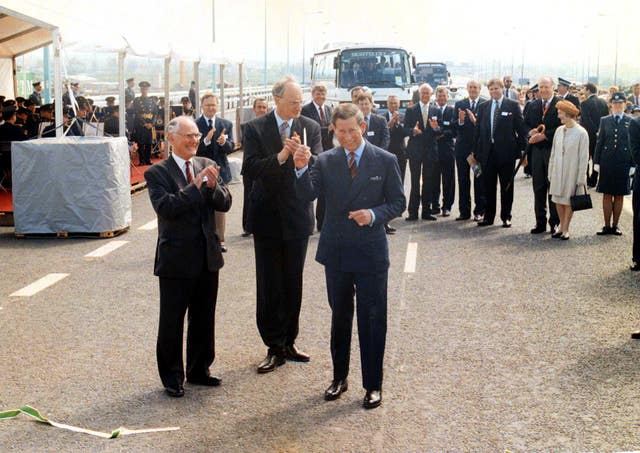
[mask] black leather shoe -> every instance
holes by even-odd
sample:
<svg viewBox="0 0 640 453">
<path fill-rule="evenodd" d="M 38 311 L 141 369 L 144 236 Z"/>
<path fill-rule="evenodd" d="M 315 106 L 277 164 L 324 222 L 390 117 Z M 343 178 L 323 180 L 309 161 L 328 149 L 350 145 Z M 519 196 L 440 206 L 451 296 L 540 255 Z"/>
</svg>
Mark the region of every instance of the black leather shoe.
<svg viewBox="0 0 640 453">
<path fill-rule="evenodd" d="M 630 266 L 630 270 L 635 272 L 640 271 L 640 264 L 639 262 L 635 262 Z"/>
<path fill-rule="evenodd" d="M 224 253 L 228 252 L 227 251 L 227 249 L 225 245 L 223 244 L 221 244 L 220 249 L 221 247 L 221 252 Z"/>
<path fill-rule="evenodd" d="M 557 239 L 561 238 L 563 234 L 562 231 L 557 231 L 552 234 L 551 233 L 551 237 Z"/>
<path fill-rule="evenodd" d="M 299 350 L 295 345 L 292 345 L 285 347 L 285 358 L 288 360 L 300 362 L 309 362 L 311 357 L 307 354 Z"/>
<path fill-rule="evenodd" d="M 388 235 L 394 234 L 397 230 L 389 225 L 390 224 L 385 224 L 384 226 L 386 234 L 390 234 Z"/>
<path fill-rule="evenodd" d="M 640 339 L 640 330 L 632 332 L 631 337 L 633 339 Z"/>
<path fill-rule="evenodd" d="M 612 229 L 611 227 L 603 226 L 601 230 L 596 233 L 598 235 L 608 235 L 612 234 Z"/>
<path fill-rule="evenodd" d="M 273 353 L 268 353 L 266 357 L 260 363 L 257 368 L 257 372 L 261 374 L 267 373 L 273 371 L 278 367 L 284 365 L 286 362 L 284 355 L 277 354 Z"/>
<path fill-rule="evenodd" d="M 184 393 L 184 389 L 183 385 L 179 384 L 180 385 L 165 387 L 165 392 L 166 392 L 168 396 L 176 398 L 183 397 L 185 392 Z"/>
<path fill-rule="evenodd" d="M 621 230 L 620 230 L 618 226 L 613 226 L 610 231 L 611 231 L 610 235 L 611 234 L 618 236 L 622 236 L 623 234 Z"/>
<path fill-rule="evenodd" d="M 441 210 L 439 207 L 437 208 L 432 208 L 430 211 L 431 214 L 439 214 Z"/>
<path fill-rule="evenodd" d="M 422 218 L 423 220 L 430 221 L 435 221 L 438 219 L 435 216 L 431 215 L 423 215 Z"/>
<path fill-rule="evenodd" d="M 242 231 L 244 232 L 240 235 L 243 237 L 247 237 L 251 236 L 251 233 L 250 233 L 246 231 Z"/>
<path fill-rule="evenodd" d="M 213 387 L 221 385 L 221 378 L 214 376 L 203 376 L 205 377 L 193 378 L 187 378 L 187 382 L 191 384 L 207 386 L 211 386 Z"/>
<path fill-rule="evenodd" d="M 465 221 L 470 219 L 472 217 L 469 215 L 465 215 L 467 216 L 461 215 L 454 220 L 457 221 Z"/>
<path fill-rule="evenodd" d="M 546 232 L 546 226 L 544 225 L 536 225 L 532 230 L 531 228 L 530 233 L 533 234 L 540 234 Z"/>
<path fill-rule="evenodd" d="M 380 406 L 382 399 L 381 390 L 375 390 L 371 391 L 367 391 L 364 398 L 363 403 L 363 407 L 366 409 L 372 409 Z"/>
<path fill-rule="evenodd" d="M 406 220 L 404 221 L 416 221 L 418 220 L 418 216 L 416 215 L 410 215 L 404 219 Z"/>
<path fill-rule="evenodd" d="M 347 378 L 343 380 L 334 380 L 330 386 L 325 390 L 324 397 L 325 401 L 332 401 L 338 399 L 340 395 L 348 390 L 348 383 Z"/>
<path fill-rule="evenodd" d="M 479 222 L 482 221 L 484 216 L 482 215 L 476 214 L 473 219 L 475 222 Z"/>
<path fill-rule="evenodd" d="M 504 220 L 502 226 L 504 228 L 509 228 L 513 225 L 512 224 L 511 220 L 507 219 L 508 220 Z"/>
<path fill-rule="evenodd" d="M 493 225 L 494 222 L 493 221 L 483 220 L 481 222 L 480 220 L 477 224 L 478 227 L 483 227 Z"/>
</svg>

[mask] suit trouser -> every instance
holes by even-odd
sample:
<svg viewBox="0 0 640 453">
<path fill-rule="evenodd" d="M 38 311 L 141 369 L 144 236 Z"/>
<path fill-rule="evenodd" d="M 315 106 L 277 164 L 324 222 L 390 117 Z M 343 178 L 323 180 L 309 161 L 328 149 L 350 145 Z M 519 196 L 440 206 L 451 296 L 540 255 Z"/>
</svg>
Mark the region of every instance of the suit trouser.
<svg viewBox="0 0 640 453">
<path fill-rule="evenodd" d="M 632 198 L 633 218 L 633 261 L 636 263 L 640 263 L 640 175 L 638 175 L 638 171 L 640 171 L 640 166 L 637 166 L 636 174 L 634 176 L 634 181 Z"/>
<path fill-rule="evenodd" d="M 597 141 L 597 131 L 593 132 L 588 131 L 589 143 L 589 159 L 593 159 L 594 154 Z M 593 169 L 589 175 L 589 166 L 587 169 L 588 184 L 592 186 L 596 185 L 598 178 L 598 172 Z"/>
<path fill-rule="evenodd" d="M 334 370 L 334 380 L 346 379 L 349 372 L 351 341 L 354 310 L 354 294 L 357 301 L 356 308 L 362 372 L 363 387 L 368 391 L 381 389 L 383 377 L 383 360 L 385 347 L 387 324 L 387 283 L 388 271 L 373 273 L 357 272 L 353 273 L 343 272 L 331 266 L 325 266 L 325 271 L 328 299 L 332 311 L 331 334 L 331 351 Z"/>
<path fill-rule="evenodd" d="M 439 171 L 440 175 L 438 179 L 441 179 L 442 189 L 442 208 L 450 211 L 453 205 L 455 198 L 455 180 L 456 176 L 455 171 L 455 160 L 452 156 L 445 159 L 441 159 L 439 162 Z M 436 203 L 437 205 L 437 198 Z"/>
<path fill-rule="evenodd" d="M 498 161 L 492 156 L 493 152 L 489 156 L 487 163 L 483 169 L 482 179 L 484 180 L 485 188 L 486 205 L 484 217 L 484 221 L 493 222 L 496 214 L 496 187 L 499 180 L 500 186 L 500 190 L 501 210 L 500 217 L 502 221 L 511 220 L 511 213 L 513 201 L 514 187 L 511 183 L 514 166 L 513 162 L 510 158 L 503 162 Z M 509 188 L 505 190 L 508 184 Z"/>
<path fill-rule="evenodd" d="M 316 219 L 317 230 L 321 232 L 322 225 L 324 220 L 325 210 L 325 201 L 324 194 L 320 194 L 317 199 L 316 204 L 316 209 L 315 213 Z"/>
<path fill-rule="evenodd" d="M 218 286 L 218 272 L 203 271 L 198 277 L 189 279 L 159 278 L 160 292 L 160 316 L 156 350 L 159 373 L 164 387 L 183 383 L 185 375 L 183 363 L 183 331 L 185 314 L 188 309 L 187 348 L 187 362 L 186 373 L 187 379 L 196 379 L 209 375 L 209 369 L 215 358 L 214 328 L 215 324 L 215 310 Z"/>
<path fill-rule="evenodd" d="M 437 161 L 432 161 L 421 158 L 409 158 L 409 167 L 411 175 L 411 184 L 408 210 L 410 215 L 418 216 L 418 209 L 422 204 L 422 216 L 429 215 L 431 204 L 433 197 L 433 182 L 436 178 L 437 174 Z"/>
<path fill-rule="evenodd" d="M 242 219 L 242 223 L 243 231 L 248 232 L 248 225 L 247 221 L 250 202 L 250 195 L 253 183 L 252 179 L 245 175 L 241 178 L 243 179 L 243 202 Z"/>
<path fill-rule="evenodd" d="M 551 194 L 549 193 L 550 183 L 548 177 L 548 170 L 551 150 L 535 146 L 531 146 L 532 160 L 532 176 L 534 196 L 534 206 L 537 226 L 545 226 L 547 222 L 547 202 L 549 206 L 549 217 L 548 222 L 553 227 L 560 223 L 555 204 L 551 199 Z"/>
<path fill-rule="evenodd" d="M 471 169 L 468 160 L 456 158 L 459 194 L 459 211 L 461 216 L 470 216 L 471 212 Z M 474 173 L 473 179 L 474 189 L 474 215 L 483 215 L 485 211 L 485 206 L 486 202 L 484 194 L 484 185 L 481 177 L 476 177 Z"/>
<path fill-rule="evenodd" d="M 303 282 L 303 272 L 308 242 L 308 238 L 287 240 L 261 236 L 254 234 L 254 244 L 256 267 L 257 291 L 257 323 L 260 334 L 265 345 L 269 347 L 271 352 L 279 352 L 286 346 L 293 345 L 298 334 Z"/>
<path fill-rule="evenodd" d="M 151 156 L 152 144 L 139 144 L 138 147 L 139 165 L 151 164 Z"/>
</svg>

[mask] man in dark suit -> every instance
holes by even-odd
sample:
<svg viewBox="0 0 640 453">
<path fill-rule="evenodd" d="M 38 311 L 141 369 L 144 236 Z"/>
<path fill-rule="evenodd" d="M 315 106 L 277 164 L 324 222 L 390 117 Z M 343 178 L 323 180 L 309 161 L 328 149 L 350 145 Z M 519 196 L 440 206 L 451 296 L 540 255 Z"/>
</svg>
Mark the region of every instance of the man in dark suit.
<svg viewBox="0 0 640 453">
<path fill-rule="evenodd" d="M 227 155 L 233 152 L 235 148 L 233 137 L 233 126 L 231 122 L 223 118 L 216 116 L 218 107 L 218 99 L 216 95 L 211 93 L 205 93 L 202 98 L 201 103 L 202 115 L 197 119 L 196 123 L 202 136 L 199 145 L 197 155 L 209 158 L 219 165 L 220 177 L 227 184 L 231 181 L 232 177 L 228 160 Z M 221 250 L 226 253 L 227 250 L 225 243 L 226 219 L 226 213 L 217 211 L 215 215 L 216 221 L 216 227 L 221 243 Z M 185 115 L 190 116 L 189 111 Z"/>
<path fill-rule="evenodd" d="M 362 139 L 367 126 L 362 114 L 353 104 L 341 104 L 336 108 L 332 120 L 340 146 L 321 154 L 312 168 L 308 168 L 311 153 L 306 148 L 298 147 L 294 156 L 297 178 L 296 190 L 303 202 L 311 201 L 323 192 L 327 201 L 327 215 L 318 246 L 316 260 L 325 266 L 328 300 L 332 311 L 331 334 L 331 349 L 334 373 L 333 381 L 324 394 L 325 400 L 336 400 L 348 387 L 350 349 L 354 308 L 354 295 L 357 295 L 357 318 L 361 357 L 363 386 L 366 391 L 363 406 L 368 409 L 378 407 L 382 400 L 383 360 L 387 326 L 387 286 L 389 262 L 388 246 L 383 225 L 402 213 L 406 203 L 396 157 Z"/>
<path fill-rule="evenodd" d="M 436 87 L 436 106 L 441 110 L 438 119 L 437 145 L 438 153 L 438 171 L 433 190 L 434 198 L 432 203 L 436 209 L 439 205 L 440 188 L 442 187 L 442 216 L 446 217 L 450 216 L 451 210 L 455 197 L 455 170 L 454 123 L 456 120 L 454 107 L 447 105 L 449 94 L 447 87 L 442 86 Z"/>
<path fill-rule="evenodd" d="M 333 148 L 333 135 L 330 129 L 330 124 L 332 109 L 325 104 L 327 91 L 326 87 L 321 84 L 317 84 L 312 89 L 312 101 L 302 107 L 301 114 L 302 115 L 315 121 L 321 126 L 322 148 L 325 151 Z M 318 197 L 316 204 L 316 223 L 318 231 L 321 231 L 325 209 L 324 197 Z"/>
<path fill-rule="evenodd" d="M 628 134 L 629 136 L 629 145 L 633 161 L 635 165 L 635 169 L 633 179 L 632 205 L 633 209 L 633 233 L 632 264 L 629 270 L 636 271 L 640 271 L 640 176 L 638 173 L 640 166 L 640 118 L 637 117 L 630 121 Z M 640 332 L 637 337 L 640 338 Z"/>
<path fill-rule="evenodd" d="M 572 85 L 570 81 L 560 77 L 558 77 L 558 85 L 557 89 L 558 95 L 562 100 L 566 100 L 574 104 L 578 108 L 580 108 L 580 102 L 577 96 L 574 95 L 569 92 L 569 87 Z"/>
<path fill-rule="evenodd" d="M 248 216 L 250 201 L 250 195 L 253 182 L 243 171 L 241 173 L 243 181 L 243 202 L 242 223 L 243 231 L 242 236 L 247 237 L 251 235 L 248 230 Z M 266 98 L 262 97 L 259 97 L 254 99 L 252 108 L 255 119 L 266 114 L 267 114 L 269 107 Z M 241 125 L 242 135 L 244 135 L 244 124 Z"/>
<path fill-rule="evenodd" d="M 473 140 L 476 123 L 476 115 L 479 105 L 486 100 L 479 97 L 481 87 L 478 81 L 472 80 L 467 83 L 467 89 L 469 97 L 457 102 L 454 107 L 454 121 L 453 125 L 456 137 L 455 148 L 458 179 L 459 201 L 459 215 L 455 220 L 462 221 L 471 219 L 471 191 L 470 172 L 471 168 L 468 159 L 473 152 L 474 145 Z M 485 206 L 484 188 L 482 181 L 482 175 L 474 173 L 474 208 L 473 212 L 475 221 L 481 221 L 484 214 Z"/>
<path fill-rule="evenodd" d="M 422 219 L 432 221 L 438 220 L 432 215 L 433 181 L 435 180 L 438 160 L 437 142 L 438 118 L 440 111 L 437 107 L 430 105 L 430 101 L 433 90 L 430 85 L 425 83 L 419 86 L 420 102 L 407 109 L 405 115 L 405 131 L 410 138 L 407 147 L 407 152 L 411 177 L 411 185 L 407 221 L 418 221 L 418 210 L 422 204 Z"/>
<path fill-rule="evenodd" d="M 23 141 L 27 139 L 24 129 L 20 126 L 16 124 L 17 116 L 17 108 L 9 105 L 2 108 L 4 122 L 0 126 L 0 141 Z"/>
<path fill-rule="evenodd" d="M 207 158 L 195 157 L 200 134 L 193 120 L 183 117 L 178 117 L 170 122 L 167 128 L 168 138 L 173 147 L 173 156 L 147 169 L 145 176 L 150 199 L 158 218 L 158 239 L 155 261 L 154 274 L 159 277 L 160 289 L 160 317 L 157 344 L 157 358 L 160 377 L 168 395 L 174 397 L 184 396 L 183 385 L 185 374 L 182 356 L 183 344 L 183 328 L 185 312 L 189 311 L 188 320 L 186 374 L 187 382 L 199 385 L 218 386 L 221 382 L 219 378 L 211 375 L 209 369 L 215 358 L 214 333 L 214 319 L 218 285 L 218 271 L 224 264 L 215 229 L 214 211 L 229 211 L 231 204 L 231 196 L 219 176 L 217 166 Z"/>
<path fill-rule="evenodd" d="M 561 125 L 556 106 L 557 102 L 561 100 L 558 96 L 554 96 L 554 83 L 551 77 L 542 77 L 538 83 L 541 98 L 531 103 L 525 124 L 529 130 L 528 135 L 531 155 L 532 177 L 535 205 L 536 226 L 530 230 L 531 234 L 540 234 L 546 231 L 547 220 L 549 224 L 552 235 L 556 233 L 556 229 L 560 223 L 557 211 L 549 193 L 549 181 L 548 170 L 552 144 L 556 129 Z M 541 133 L 537 128 L 543 124 L 545 130 Z M 549 207 L 549 218 L 547 218 L 547 202 Z"/>
<path fill-rule="evenodd" d="M 580 123 L 587 131 L 589 138 L 589 158 L 593 159 L 595 148 L 597 141 L 597 135 L 601 118 L 609 114 L 609 109 L 606 101 L 597 97 L 597 87 L 592 83 L 586 83 L 583 88 L 584 95 L 586 99 L 580 104 Z M 598 178 L 598 171 L 592 170 L 590 175 L 588 175 L 588 185 L 595 188 Z"/>
<path fill-rule="evenodd" d="M 293 77 L 285 77 L 276 83 L 272 90 L 276 106 L 272 112 L 246 123 L 244 138 L 244 155 L 243 172 L 253 180 L 248 219 L 249 232 L 253 234 L 256 265 L 257 293 L 257 325 L 263 341 L 269 349 L 267 355 L 257 368 L 258 373 L 267 373 L 284 364 L 286 359 L 297 361 L 309 361 L 309 356 L 296 348 L 295 342 L 298 332 L 302 292 L 302 278 L 308 240 L 314 229 L 313 207 L 311 202 L 302 202 L 296 197 L 294 184 L 296 178 L 292 155 L 300 142 L 306 137 L 306 142 L 315 156 L 322 151 L 320 127 L 316 122 L 300 115 L 302 104 L 302 90 Z"/>
<path fill-rule="evenodd" d="M 341 75 L 342 85 L 344 87 L 353 87 L 365 82 L 364 81 L 364 76 L 363 72 L 360 68 L 360 62 L 355 61 L 351 64 L 351 68 L 343 71 Z"/>
<path fill-rule="evenodd" d="M 407 164 L 406 143 L 407 132 L 404 126 L 404 114 L 399 111 L 400 103 L 398 96 L 394 95 L 390 95 L 387 100 L 387 112 L 383 115 L 386 121 L 389 129 L 390 138 L 389 147 L 389 151 L 396 156 L 400 170 L 401 180 L 404 188 L 404 183 Z M 385 230 L 387 234 L 394 234 L 397 230 L 389 224 L 385 224 Z"/>
<path fill-rule="evenodd" d="M 364 135 L 367 141 L 372 144 L 385 150 L 388 150 L 390 139 L 390 135 L 387 123 L 384 117 L 373 113 L 373 99 L 372 95 L 368 90 L 359 94 L 357 100 L 357 105 L 363 114 L 367 127 Z"/>
<path fill-rule="evenodd" d="M 636 83 L 632 85 L 632 94 L 627 98 L 627 102 L 633 106 L 640 106 L 640 83 Z"/>
<path fill-rule="evenodd" d="M 500 185 L 501 207 L 500 217 L 505 228 L 511 227 L 511 212 L 513 201 L 513 187 L 511 183 L 515 160 L 521 156 L 521 151 L 525 147 L 527 131 L 518 103 L 504 97 L 502 80 L 495 78 L 488 81 L 488 87 L 492 99 L 479 105 L 474 138 L 475 149 L 474 154 L 475 158 L 481 165 L 485 187 L 486 205 L 484 219 L 477 224 L 481 227 L 493 225 L 496 213 L 496 186 L 499 179 Z"/>
</svg>

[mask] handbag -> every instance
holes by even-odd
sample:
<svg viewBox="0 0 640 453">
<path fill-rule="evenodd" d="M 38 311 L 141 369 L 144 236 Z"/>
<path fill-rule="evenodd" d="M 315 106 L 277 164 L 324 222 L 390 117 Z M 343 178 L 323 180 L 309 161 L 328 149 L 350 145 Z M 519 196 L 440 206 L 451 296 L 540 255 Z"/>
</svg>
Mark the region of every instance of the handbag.
<svg viewBox="0 0 640 453">
<path fill-rule="evenodd" d="M 572 211 L 579 211 L 593 208 L 591 198 L 587 191 L 587 187 L 583 185 L 585 194 L 580 195 L 576 194 L 570 198 L 571 205 Z"/>
</svg>

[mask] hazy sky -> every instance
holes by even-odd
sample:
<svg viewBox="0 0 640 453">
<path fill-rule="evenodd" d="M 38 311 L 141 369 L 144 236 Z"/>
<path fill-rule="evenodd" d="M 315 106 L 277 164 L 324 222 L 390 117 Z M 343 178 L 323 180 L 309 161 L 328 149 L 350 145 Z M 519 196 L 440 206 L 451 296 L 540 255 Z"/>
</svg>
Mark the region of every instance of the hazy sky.
<svg viewBox="0 0 640 453">
<path fill-rule="evenodd" d="M 524 51 L 526 65 L 545 64 L 589 65 L 594 68 L 599 54 L 601 72 L 612 71 L 618 32 L 619 67 L 640 72 L 637 63 L 640 52 L 640 40 L 637 33 L 640 23 L 640 0 L 618 0 L 615 5 L 599 0 L 476 1 L 464 0 L 433 1 L 409 0 L 381 1 L 359 0 L 214 0 L 216 16 L 216 41 L 227 53 L 247 60 L 262 61 L 264 53 L 265 4 L 266 10 L 268 60 L 286 62 L 288 49 L 291 63 L 299 63 L 302 58 L 302 42 L 306 40 L 307 58 L 327 42 L 354 42 L 399 44 L 415 54 L 418 60 L 435 60 L 484 62 L 499 58 L 507 68 L 513 60 L 516 69 L 520 65 Z M 42 13 L 62 11 L 77 21 L 107 27 L 129 37 L 132 42 L 171 42 L 178 46 L 190 46 L 210 43 L 212 38 L 212 0 L 105 0 L 100 2 L 83 0 L 20 0 L 23 5 L 42 5 Z M 0 0 L 0 4 L 16 3 L 12 0 Z"/>
</svg>

